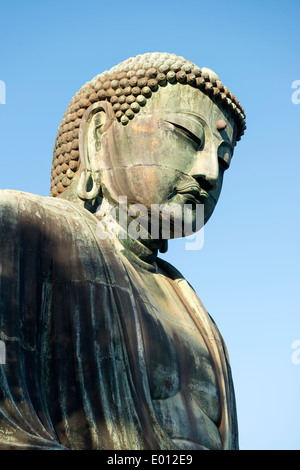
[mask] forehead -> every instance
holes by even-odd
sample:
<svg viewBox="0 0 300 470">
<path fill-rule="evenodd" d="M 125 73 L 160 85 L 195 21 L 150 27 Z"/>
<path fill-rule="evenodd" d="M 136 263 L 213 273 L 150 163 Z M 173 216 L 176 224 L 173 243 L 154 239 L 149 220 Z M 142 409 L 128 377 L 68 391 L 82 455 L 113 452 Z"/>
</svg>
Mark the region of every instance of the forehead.
<svg viewBox="0 0 300 470">
<path fill-rule="evenodd" d="M 174 113 L 179 114 L 184 114 L 192 116 L 197 120 L 205 127 L 209 127 L 212 133 L 217 132 L 216 125 L 217 121 L 222 119 L 227 123 L 226 132 L 231 142 L 235 134 L 235 125 L 233 117 L 214 102 L 205 94 L 198 89 L 188 85 L 177 84 L 173 85 L 169 84 L 165 87 L 160 87 L 147 102 L 146 106 L 141 110 L 140 115 L 151 115 L 157 118 L 168 119 L 169 115 Z"/>
</svg>

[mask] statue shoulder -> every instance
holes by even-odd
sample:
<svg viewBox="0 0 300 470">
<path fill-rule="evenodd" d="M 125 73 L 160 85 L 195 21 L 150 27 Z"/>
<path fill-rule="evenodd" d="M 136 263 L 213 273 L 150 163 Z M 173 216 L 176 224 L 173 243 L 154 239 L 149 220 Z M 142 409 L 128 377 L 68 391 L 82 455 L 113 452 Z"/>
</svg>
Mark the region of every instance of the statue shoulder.
<svg viewBox="0 0 300 470">
<path fill-rule="evenodd" d="M 93 220 L 94 216 L 85 209 L 76 204 L 63 199 L 60 199 L 48 196 L 42 196 L 26 192 L 14 190 L 0 190 L 0 217 L 5 213 L 11 213 L 19 216 L 22 215 L 25 217 L 36 216 L 36 217 L 48 215 L 50 217 L 57 213 L 61 216 L 68 218 L 75 216 L 85 217 L 88 219 Z"/>
<path fill-rule="evenodd" d="M 184 280 L 187 282 L 185 278 L 181 272 L 171 264 L 165 260 L 161 259 L 162 258 L 157 258 L 157 263 L 159 267 L 165 271 L 168 275 L 175 280 Z"/>
<path fill-rule="evenodd" d="M 7 230 L 13 231 L 28 230 L 30 226 L 32 231 L 37 231 L 45 233 L 50 232 L 54 235 L 55 232 L 63 231 L 65 233 L 75 230 L 77 226 L 97 224 L 97 220 L 93 214 L 76 204 L 65 200 L 52 197 L 41 196 L 26 192 L 11 190 L 0 190 L 0 230 L 3 234 Z"/>
<path fill-rule="evenodd" d="M 6 267 L 15 263 L 19 256 L 22 256 L 22 265 L 26 265 L 23 259 L 31 258 L 30 262 L 44 272 L 48 272 L 52 264 L 57 279 L 68 281 L 75 279 L 94 279 L 98 276 L 106 280 L 104 269 L 100 269 L 104 259 L 103 253 L 107 254 L 110 249 L 107 243 L 97 240 L 96 231 L 98 222 L 97 218 L 86 209 L 66 200 L 52 197 L 45 197 L 18 191 L 0 190 L 0 262 L 6 259 L 11 261 L 6 263 Z"/>
<path fill-rule="evenodd" d="M 3 230 L 6 226 L 11 225 L 18 219 L 23 216 L 24 217 L 28 216 L 30 212 L 30 208 L 37 205 L 42 198 L 29 193 L 13 190 L 0 190 L 0 218 L 1 230 Z"/>
<path fill-rule="evenodd" d="M 6 190 L 0 189 L 0 214 L 6 211 L 17 212 L 21 210 L 26 206 L 26 207 L 30 208 L 30 206 L 38 206 L 38 205 L 42 206 L 47 197 L 41 196 L 26 192 L 15 190 Z"/>
</svg>

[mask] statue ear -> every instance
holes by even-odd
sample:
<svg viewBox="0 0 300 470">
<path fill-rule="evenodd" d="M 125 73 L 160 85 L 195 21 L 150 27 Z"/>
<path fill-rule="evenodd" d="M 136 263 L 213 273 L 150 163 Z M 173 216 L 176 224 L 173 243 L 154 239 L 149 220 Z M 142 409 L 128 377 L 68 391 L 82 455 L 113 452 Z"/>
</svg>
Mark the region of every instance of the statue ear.
<svg viewBox="0 0 300 470">
<path fill-rule="evenodd" d="M 94 163 L 95 159 L 95 154 L 100 150 L 101 144 L 101 136 L 111 125 L 115 117 L 111 103 L 105 101 L 101 101 L 91 105 L 85 112 L 82 117 L 79 132 L 79 151 L 81 166 L 81 171 L 77 191 L 78 197 L 86 201 L 95 199 L 100 191 L 100 169 L 95 167 Z M 92 188 L 88 191 L 88 184 L 92 179 Z"/>
</svg>

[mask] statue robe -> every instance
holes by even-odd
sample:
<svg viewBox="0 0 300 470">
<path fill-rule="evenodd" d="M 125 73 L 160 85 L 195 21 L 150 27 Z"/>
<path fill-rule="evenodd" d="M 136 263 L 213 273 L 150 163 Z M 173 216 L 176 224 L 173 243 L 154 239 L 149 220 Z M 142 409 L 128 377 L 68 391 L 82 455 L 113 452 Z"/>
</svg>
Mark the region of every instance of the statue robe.
<svg viewBox="0 0 300 470">
<path fill-rule="evenodd" d="M 0 337 L 6 348 L 6 363 L 0 366 L 0 449 L 129 449 L 133 450 L 160 449 L 176 449 L 175 444 L 156 418 L 149 390 L 140 320 L 133 288 L 134 279 L 130 278 L 123 259 L 113 240 L 99 240 L 96 234 L 97 218 L 81 206 L 64 200 L 42 197 L 15 191 L 1 190 L 0 197 Z M 235 403 L 230 367 L 225 346 L 215 325 L 192 288 L 170 264 L 158 259 L 157 263 L 178 283 L 179 288 L 193 310 L 195 319 L 212 357 L 219 386 L 222 415 L 219 428 L 224 449 L 236 449 L 238 445 Z"/>
</svg>

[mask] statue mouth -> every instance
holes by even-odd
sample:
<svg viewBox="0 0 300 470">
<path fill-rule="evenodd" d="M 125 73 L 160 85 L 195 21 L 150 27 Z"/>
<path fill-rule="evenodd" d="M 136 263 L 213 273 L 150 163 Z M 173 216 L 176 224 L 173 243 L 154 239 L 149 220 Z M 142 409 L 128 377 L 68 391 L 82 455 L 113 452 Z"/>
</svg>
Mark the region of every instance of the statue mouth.
<svg viewBox="0 0 300 470">
<path fill-rule="evenodd" d="M 201 188 L 200 185 L 195 182 L 190 182 L 175 188 L 176 193 L 179 194 L 187 195 L 188 196 L 188 200 L 190 200 L 199 204 L 203 204 L 204 202 L 209 196 L 208 192 Z"/>
</svg>

